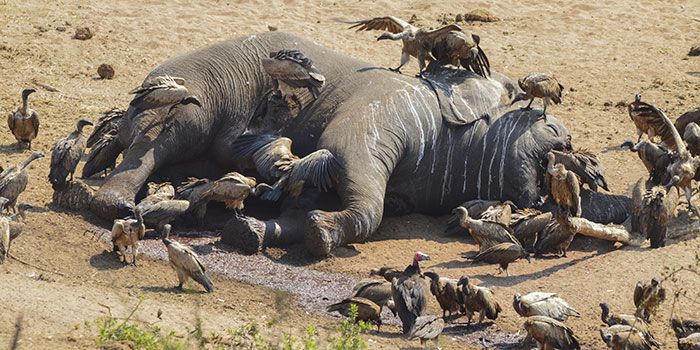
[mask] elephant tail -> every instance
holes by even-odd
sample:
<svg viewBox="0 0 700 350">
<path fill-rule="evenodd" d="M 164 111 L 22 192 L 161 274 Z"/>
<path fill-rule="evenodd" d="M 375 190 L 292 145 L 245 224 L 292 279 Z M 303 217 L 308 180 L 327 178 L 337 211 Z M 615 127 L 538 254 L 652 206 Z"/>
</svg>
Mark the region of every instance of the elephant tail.
<svg viewBox="0 0 700 350">
<path fill-rule="evenodd" d="M 276 200 L 280 198 L 283 191 L 290 192 L 293 196 L 298 197 L 307 183 L 317 187 L 320 191 L 326 191 L 333 187 L 333 183 L 342 171 L 342 165 L 332 153 L 325 149 L 320 149 L 300 159 L 292 161 L 282 169 L 286 173 L 267 191 L 260 198 L 267 200 Z"/>
</svg>

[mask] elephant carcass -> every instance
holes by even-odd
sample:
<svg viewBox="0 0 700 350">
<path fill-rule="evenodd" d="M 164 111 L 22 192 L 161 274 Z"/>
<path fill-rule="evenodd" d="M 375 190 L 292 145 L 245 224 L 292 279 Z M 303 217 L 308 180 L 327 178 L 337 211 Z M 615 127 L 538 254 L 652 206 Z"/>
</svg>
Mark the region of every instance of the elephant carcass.
<svg viewBox="0 0 700 350">
<path fill-rule="evenodd" d="M 320 149 L 328 150 L 341 167 L 341 174 L 333 178 L 333 187 L 339 201 L 339 209 L 320 210 L 312 202 L 306 215 L 293 215 L 299 222 L 287 224 L 290 215 L 282 214 L 286 222 L 270 221 L 256 225 L 246 225 L 250 230 L 226 230 L 225 234 L 249 235 L 242 242 L 265 242 L 264 225 L 273 224 L 276 241 L 287 243 L 303 239 L 312 254 L 326 256 L 337 246 L 366 240 L 379 227 L 386 206 L 396 213 L 413 212 L 440 214 L 469 199 L 509 199 L 521 207 L 533 206 L 539 198 L 539 178 L 543 175 L 542 161 L 549 150 L 569 148 L 569 132 L 555 117 L 540 118 L 541 111 L 516 110 L 504 113 L 512 99 L 514 85 L 505 77 L 494 74 L 492 79 L 485 79 L 467 71 L 448 68 L 431 70 L 430 81 L 400 75 L 342 55 L 302 38 L 287 33 L 271 32 L 228 41 L 168 60 L 153 70 L 149 76 L 170 75 L 184 78 L 189 91 L 200 98 L 202 106 L 184 105 L 148 110 L 129 109 L 119 136 L 126 149 L 124 158 L 97 193 L 92 203 L 92 210 L 107 218 L 115 218 L 132 204 L 136 192 L 153 172 L 169 164 L 195 159 L 207 159 L 229 168 L 240 163 L 236 141 L 252 124 L 270 127 L 255 132 L 266 132 L 292 140 L 298 157 Z M 317 99 L 286 119 L 271 123 L 253 123 L 272 88 L 272 81 L 263 71 L 260 62 L 272 52 L 290 48 L 300 49 L 326 77 L 326 83 Z M 604 201 L 582 205 L 610 205 Z M 231 227 L 241 220 L 233 217 Z"/>
</svg>

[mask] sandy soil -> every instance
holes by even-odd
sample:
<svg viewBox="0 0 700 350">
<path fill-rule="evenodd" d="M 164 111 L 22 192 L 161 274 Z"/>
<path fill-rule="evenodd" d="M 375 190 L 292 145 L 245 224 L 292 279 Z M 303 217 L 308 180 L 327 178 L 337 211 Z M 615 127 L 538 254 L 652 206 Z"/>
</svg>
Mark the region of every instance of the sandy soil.
<svg viewBox="0 0 700 350">
<path fill-rule="evenodd" d="M 79 117 L 95 118 L 106 109 L 126 106 L 130 98 L 127 91 L 139 84 L 147 72 L 167 57 L 238 35 L 268 30 L 269 25 L 306 36 L 323 45 L 382 66 L 397 65 L 400 43 L 376 43 L 376 33 L 353 33 L 331 18 L 351 19 L 390 14 L 406 19 L 416 13 L 421 26 L 436 27 L 445 13 L 449 17 L 475 9 L 485 9 L 504 20 L 492 23 L 469 23 L 462 26 L 479 34 L 494 69 L 516 78 L 532 71 L 553 71 L 567 89 L 563 104 L 550 109 L 571 129 L 574 144 L 596 152 L 637 136 L 624 108 L 616 106 L 619 101 L 630 101 L 638 91 L 673 117 L 700 105 L 700 58 L 687 58 L 688 48 L 699 43 L 700 8 L 695 1 L 530 1 L 518 4 L 496 1 L 477 1 L 459 4 L 437 1 L 277 1 L 168 1 L 24 1 L 0 0 L 0 115 L 16 109 L 23 86 L 39 87 L 31 102 L 41 116 L 42 128 L 33 148 L 48 152 L 53 141 L 69 132 Z M 521 321 L 510 307 L 512 294 L 538 290 L 557 292 L 583 314 L 569 323 L 589 350 L 603 347 L 598 337 L 598 303 L 606 301 L 619 311 L 632 312 L 632 288 L 637 281 L 665 274 L 667 270 L 692 263 L 700 247 L 696 217 L 689 218 L 684 207 L 674 225 L 675 243 L 657 251 L 633 246 L 615 250 L 610 244 L 577 238 L 567 258 L 513 263 L 510 278 L 492 275 L 494 266 L 470 266 L 459 255 L 477 248 L 463 239 L 448 239 L 440 236 L 447 218 L 416 215 L 387 219 L 371 242 L 340 251 L 337 257 L 320 262 L 311 261 L 297 246 L 251 257 L 218 251 L 226 247 L 199 245 L 198 250 L 212 262 L 228 253 L 238 262 L 230 268 L 215 266 L 217 292 L 212 295 L 171 293 L 177 278 L 163 261 L 144 259 L 138 268 L 121 268 L 112 255 L 106 254 L 107 244 L 90 240 L 84 230 L 105 230 L 107 223 L 50 208 L 51 192 L 47 178 L 49 159 L 32 164 L 30 184 L 22 198 L 43 208 L 32 214 L 25 235 L 15 242 L 12 254 L 32 267 L 13 260 L 0 267 L 0 344 L 7 343 L 17 314 L 25 315 L 23 348 L 93 348 L 93 333 L 82 325 L 106 314 L 108 305 L 116 316 L 124 317 L 140 300 L 144 300 L 136 318 L 181 331 L 193 325 L 195 315 L 201 314 L 206 328 L 214 331 L 254 321 L 279 320 L 270 332 L 299 331 L 307 324 L 318 324 L 323 334 L 339 322 L 314 311 L 339 297 L 356 280 L 365 276 L 368 268 L 383 265 L 404 266 L 418 248 L 434 257 L 425 267 L 453 278 L 466 274 L 493 288 L 505 311 L 495 324 L 484 327 L 452 326 L 440 343 L 443 348 L 482 348 L 481 342 L 489 347 L 506 348 L 515 340 Z M 674 312 L 699 319 L 698 275 L 681 274 L 678 282 L 667 281 L 672 294 L 682 289 L 691 291 L 688 298 L 665 304 L 652 328 L 667 349 L 676 346 L 664 321 Z M 613 192 L 622 193 L 645 172 L 633 153 L 612 152 L 600 154 Z M 246 267 L 265 263 L 279 271 L 287 266 L 293 275 L 311 275 L 311 292 L 298 296 L 248 284 L 253 283 L 289 290 L 310 280 L 296 278 L 287 283 L 277 274 L 244 273 Z M 9 132 L 0 133 L 0 166 L 16 165 L 29 154 L 17 150 Z M 414 345 L 397 337 L 398 327 L 388 326 L 385 333 L 371 335 L 372 347 L 396 348 Z M 96 68 L 104 62 L 113 65 L 117 73 L 113 80 L 95 80 Z M 71 39 L 77 27 L 91 27 L 95 36 L 87 42 Z M 160 242 L 150 240 L 147 244 L 157 258 Z M 336 286 L 323 301 L 325 283 Z M 417 68 L 414 60 L 405 74 L 413 74 Z M 155 317 L 157 309 L 163 310 L 163 321 Z M 246 283 L 233 282 L 222 275 L 231 276 Z"/>
</svg>

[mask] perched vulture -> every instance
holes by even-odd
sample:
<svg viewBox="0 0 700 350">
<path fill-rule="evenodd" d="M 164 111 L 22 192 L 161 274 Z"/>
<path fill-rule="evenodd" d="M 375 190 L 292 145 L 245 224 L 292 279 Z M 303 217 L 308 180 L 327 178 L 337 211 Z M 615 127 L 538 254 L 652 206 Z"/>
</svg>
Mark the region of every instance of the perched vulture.
<svg viewBox="0 0 700 350">
<path fill-rule="evenodd" d="M 369 299 L 361 297 L 353 297 L 331 305 L 326 308 L 327 312 L 337 312 L 346 317 L 350 316 L 351 305 L 357 305 L 357 313 L 356 322 L 362 321 L 376 324 L 379 331 L 382 323 L 380 316 L 381 314 L 381 307 Z"/>
<path fill-rule="evenodd" d="M 132 255 L 132 264 L 136 267 L 136 258 L 138 254 L 139 241 L 145 237 L 145 228 L 142 215 L 141 208 L 137 207 L 134 210 L 134 219 L 115 219 L 113 225 L 111 232 L 111 237 L 114 251 L 118 250 L 125 265 L 127 264 L 126 249 L 130 247 Z"/>
<path fill-rule="evenodd" d="M 531 73 L 518 80 L 519 86 L 524 92 L 517 95 L 513 100 L 512 104 L 522 100 L 531 99 L 525 109 L 530 109 L 531 105 L 535 98 L 542 98 L 544 107 L 542 115 L 546 118 L 546 109 L 551 100 L 556 104 L 560 104 L 563 90 L 564 88 L 553 75 L 545 73 Z"/>
<path fill-rule="evenodd" d="M 474 263 L 479 262 L 485 262 L 491 264 L 499 264 L 499 274 L 505 272 L 506 276 L 510 276 L 508 270 L 508 265 L 513 262 L 522 258 L 527 259 L 530 263 L 530 256 L 519 243 L 500 243 L 482 251 L 471 259 Z"/>
<path fill-rule="evenodd" d="M 543 213 L 538 210 L 527 208 L 525 209 L 518 209 L 512 214 L 510 226 L 514 233 L 515 238 L 521 243 L 526 250 L 531 250 L 541 232 L 553 224 L 556 225 L 553 220 L 553 214 L 550 212 Z"/>
<path fill-rule="evenodd" d="M 426 316 L 421 316 L 416 319 L 408 334 L 409 340 L 419 339 L 422 347 L 429 340 L 433 340 L 437 343 L 439 335 L 442 333 L 445 324 L 443 319 L 434 315 L 424 315 Z"/>
<path fill-rule="evenodd" d="M 407 266 L 400 276 L 392 281 L 392 290 L 393 298 L 399 318 L 401 318 L 403 334 L 407 335 L 415 323 L 416 318 L 423 315 L 426 307 L 426 292 L 423 283 L 419 261 L 430 260 L 429 256 L 421 252 L 416 252 L 411 265 Z"/>
<path fill-rule="evenodd" d="M 383 277 L 386 281 L 391 282 L 392 282 L 394 278 L 398 278 L 401 276 L 402 272 L 401 270 L 391 267 L 383 266 L 385 267 L 371 269 L 369 273 L 369 276 L 379 276 Z"/>
<path fill-rule="evenodd" d="M 575 173 L 567 169 L 563 163 L 556 163 L 556 156 L 551 151 L 547 155 L 548 160 L 547 173 L 549 176 L 549 192 L 554 201 L 562 210 L 571 214 L 570 216 L 581 217 L 581 208 L 580 187 L 578 179 Z"/>
<path fill-rule="evenodd" d="M 32 161 L 44 157 L 44 153 L 35 151 L 24 161 L 17 166 L 4 169 L 0 175 L 0 197 L 4 197 L 9 200 L 5 208 L 8 212 L 11 207 L 15 211 L 15 205 L 18 197 L 26 188 L 29 178 L 29 174 L 26 169 Z"/>
<path fill-rule="evenodd" d="M 676 139 L 673 134 L 678 132 L 673 124 L 664 122 L 663 118 L 659 115 L 659 111 L 655 106 L 641 101 L 641 95 L 637 94 L 634 101 L 628 105 L 628 112 L 631 119 L 635 124 L 638 134 L 638 141 L 640 141 L 643 134 L 647 134 L 650 140 L 656 136 L 660 137 L 662 142 L 670 149 L 677 149 Z"/>
<path fill-rule="evenodd" d="M 265 71 L 274 81 L 274 89 L 280 92 L 283 98 L 295 96 L 294 89 L 303 88 L 308 89 L 315 99 L 319 97 L 321 89 L 325 82 L 325 78 L 317 68 L 313 64 L 312 60 L 298 50 L 282 50 L 268 54 L 270 58 L 262 59 L 262 66 Z"/>
<path fill-rule="evenodd" d="M 520 244 L 513 235 L 513 231 L 508 226 L 498 222 L 494 222 L 481 219 L 475 219 L 471 218 L 466 208 L 462 207 L 457 207 L 452 211 L 458 216 L 459 220 L 460 226 L 468 230 L 469 234 L 473 237 L 480 247 L 480 253 L 492 247 L 501 243 L 509 243 Z"/>
<path fill-rule="evenodd" d="M 138 110 L 146 110 L 169 106 L 173 107 L 179 104 L 194 104 L 201 107 L 201 103 L 197 97 L 191 95 L 185 86 L 185 80 L 181 78 L 166 75 L 162 76 L 151 77 L 144 81 L 140 87 L 134 89 L 129 93 L 135 95 L 129 105 Z"/>
<path fill-rule="evenodd" d="M 618 325 L 625 325 L 633 327 L 641 331 L 648 331 L 648 326 L 646 322 L 640 318 L 632 315 L 622 314 L 616 314 L 611 311 L 609 304 L 605 303 L 600 303 L 601 313 L 601 321 L 609 326 Z"/>
<path fill-rule="evenodd" d="M 570 218 L 567 213 L 562 213 L 561 209 L 557 209 L 553 214 L 555 220 L 550 222 L 536 235 L 536 239 L 533 248 L 536 257 L 548 253 L 555 253 L 562 257 L 566 257 L 567 250 L 576 234 L 576 229 L 572 223 Z"/>
<path fill-rule="evenodd" d="M 679 318 L 675 317 L 671 319 L 671 325 L 677 338 L 683 338 L 688 336 L 694 333 L 700 333 L 700 322 L 692 320 L 683 320 Z"/>
<path fill-rule="evenodd" d="M 616 325 L 600 329 L 601 338 L 611 350 L 650 350 L 653 348 L 660 348 L 660 344 L 650 334 L 630 326 L 624 325 Z"/>
<path fill-rule="evenodd" d="M 209 276 L 207 275 L 206 270 L 199 257 L 190 247 L 168 238 L 172 227 L 167 223 L 163 228 L 163 242 L 167 249 L 169 261 L 171 266 L 176 272 L 178 276 L 179 283 L 176 289 L 182 290 L 184 284 L 188 277 L 191 278 L 204 287 L 209 294 L 214 291 L 213 285 Z"/>
<path fill-rule="evenodd" d="M 529 337 L 534 338 L 540 345 L 542 349 L 550 349 L 571 350 L 580 349 L 579 343 L 573 332 L 573 330 L 561 322 L 546 316 L 531 316 L 526 319 L 523 326 Z"/>
<path fill-rule="evenodd" d="M 671 178 L 667 170 L 670 165 L 674 160 L 673 155 L 665 146 L 647 141 L 639 141 L 636 145 L 631 141 L 626 141 L 619 147 L 624 148 L 628 148 L 631 152 L 635 152 L 643 163 L 649 174 L 649 179 L 654 185 L 665 184 L 669 182 Z"/>
<path fill-rule="evenodd" d="M 457 280 L 441 277 L 436 272 L 425 272 L 424 276 L 430 278 L 430 291 L 436 298 L 443 312 L 443 319 L 449 313 L 450 317 L 454 313 L 460 312 L 463 306 L 462 303 L 462 296 L 458 286 L 458 282 Z"/>
<path fill-rule="evenodd" d="M 479 312 L 479 323 L 483 322 L 485 317 L 494 321 L 502 310 L 491 290 L 485 287 L 477 286 L 471 283 L 470 279 L 466 276 L 463 276 L 459 279 L 458 284 L 461 288 L 462 292 L 462 298 L 468 319 L 468 323 L 470 323 L 475 312 Z"/>
<path fill-rule="evenodd" d="M 700 155 L 700 126 L 696 123 L 691 123 L 686 126 L 683 135 L 683 140 L 687 143 L 688 151 L 692 154 L 690 155 L 696 156 Z"/>
<path fill-rule="evenodd" d="M 120 124 L 126 113 L 124 109 L 114 108 L 113 109 L 106 111 L 101 115 L 86 142 L 86 146 L 90 148 L 93 146 L 106 136 L 110 135 L 114 136 L 118 133 Z"/>
<path fill-rule="evenodd" d="M 559 297 L 554 293 L 536 292 L 532 292 L 522 296 L 519 294 L 515 294 L 513 300 L 513 306 L 516 312 L 522 317 L 537 316 L 546 316 L 559 321 L 566 321 L 571 316 L 576 317 L 580 317 L 579 312 L 572 308 L 566 301 Z"/>
<path fill-rule="evenodd" d="M 142 213 L 144 222 L 146 225 L 155 227 L 157 231 L 162 233 L 165 224 L 169 224 L 179 216 L 185 213 L 189 206 L 189 202 L 185 200 L 163 200 L 151 205 L 143 207 L 143 213 Z"/>
<path fill-rule="evenodd" d="M 263 199 L 275 201 L 279 199 L 283 192 L 288 192 L 295 198 L 301 194 L 307 182 L 322 191 L 326 191 L 333 187 L 333 182 L 336 181 L 342 170 L 342 166 L 332 153 L 325 149 L 320 149 L 300 159 L 291 160 L 288 165 L 282 167 L 283 175 L 279 180 L 263 193 L 259 196 Z"/>
<path fill-rule="evenodd" d="M 381 307 L 388 307 L 396 316 L 395 305 L 393 300 L 392 285 L 390 282 L 385 282 L 374 280 L 369 280 L 365 281 L 358 282 L 353 288 L 352 295 L 354 297 L 360 297 L 368 299 L 372 301 Z"/>
<path fill-rule="evenodd" d="M 485 78 L 490 77 L 490 64 L 483 50 L 479 45 L 481 38 L 477 35 L 464 32 L 460 30 L 453 30 L 438 36 L 428 44 L 432 46 L 431 53 L 440 65 L 450 64 L 456 67 L 461 66 Z"/>
<path fill-rule="evenodd" d="M 84 153 L 86 141 L 83 131 L 84 126 L 93 124 L 90 120 L 80 118 L 76 125 L 76 130 L 65 137 L 60 139 L 54 143 L 52 149 L 49 179 L 54 190 L 60 190 L 65 186 L 67 177 L 70 177 L 69 181 L 73 181 L 73 175 Z"/>
<path fill-rule="evenodd" d="M 29 95 L 37 91 L 32 88 L 27 88 L 22 91 L 22 104 L 12 113 L 8 114 L 8 126 L 14 136 L 20 145 L 27 143 L 29 149 L 31 149 L 31 141 L 36 138 L 38 134 L 40 125 L 39 118 L 36 112 L 29 107 Z"/>
<path fill-rule="evenodd" d="M 636 316 L 641 318 L 649 323 L 652 315 L 656 309 L 666 298 L 666 290 L 662 285 L 662 281 L 657 278 L 653 278 L 648 284 L 640 281 L 637 283 L 634 291 L 633 298 L 634 303 L 637 310 L 635 313 Z"/>
<path fill-rule="evenodd" d="M 103 113 L 87 140 L 86 145 L 90 150 L 82 171 L 82 178 L 88 178 L 102 171 L 107 175 L 107 169 L 114 169 L 117 157 L 124 150 L 118 138 L 119 125 L 126 111 L 115 108 Z"/>
<path fill-rule="evenodd" d="M 555 164 L 563 164 L 567 170 L 572 171 L 577 175 L 578 175 L 582 184 L 587 184 L 592 191 L 597 191 L 599 186 L 606 191 L 609 191 L 603 168 L 597 156 L 589 151 L 582 149 L 572 151 L 570 152 L 563 152 L 554 150 L 550 151 L 555 155 Z"/>
<path fill-rule="evenodd" d="M 667 189 L 665 186 L 657 185 L 645 192 L 642 197 L 642 201 L 637 222 L 639 226 L 639 231 L 642 235 L 650 240 L 651 248 L 657 248 L 665 246 L 668 225 L 674 214 L 679 201 L 679 196 L 678 189 L 674 186 Z"/>
</svg>

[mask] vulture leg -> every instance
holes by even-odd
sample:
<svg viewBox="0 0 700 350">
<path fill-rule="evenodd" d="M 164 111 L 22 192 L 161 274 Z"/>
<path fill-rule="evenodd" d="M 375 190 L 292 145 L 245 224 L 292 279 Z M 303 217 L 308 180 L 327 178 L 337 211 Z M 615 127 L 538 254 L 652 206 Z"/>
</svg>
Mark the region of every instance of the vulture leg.
<svg viewBox="0 0 700 350">
<path fill-rule="evenodd" d="M 126 254 L 126 250 L 124 246 L 121 244 L 117 244 L 117 247 L 118 251 L 121 256 L 120 260 L 123 264 L 124 265 L 128 265 Z"/>
<path fill-rule="evenodd" d="M 485 317 L 485 312 L 486 312 L 485 310 L 481 310 L 480 313 L 479 317 L 478 324 L 481 324 L 483 321 Z"/>
<path fill-rule="evenodd" d="M 177 272 L 179 283 L 175 288 L 176 289 L 181 291 L 183 290 L 183 286 L 186 281 L 187 277 L 186 273 L 179 268 L 178 267 Z"/>
<path fill-rule="evenodd" d="M 133 266 L 137 266 L 137 262 L 138 248 L 138 242 L 135 242 L 131 248 L 133 257 L 132 258 L 132 264 Z"/>
<path fill-rule="evenodd" d="M 684 190 L 689 209 L 693 211 L 695 215 L 700 216 L 700 211 L 697 207 L 692 201 L 692 190 L 691 186 L 687 186 Z"/>
<path fill-rule="evenodd" d="M 524 107 L 525 110 L 529 110 L 531 109 L 531 105 L 533 102 L 535 98 L 534 97 L 530 99 L 530 101 L 526 107 Z"/>
<path fill-rule="evenodd" d="M 423 73 L 425 70 L 425 62 L 426 58 L 424 53 L 420 53 L 417 58 L 419 65 L 419 73 L 415 76 L 418 78 L 423 78 Z"/>
<path fill-rule="evenodd" d="M 546 111 L 548 104 L 548 102 L 549 98 L 545 98 L 547 97 L 543 98 L 543 104 L 544 106 L 543 111 L 541 116 L 544 118 L 544 119 L 546 123 Z"/>
<path fill-rule="evenodd" d="M 389 68 L 389 70 L 396 72 L 400 74 L 402 74 L 401 73 L 400 69 L 407 63 L 408 63 L 410 59 L 410 55 L 406 51 L 402 51 L 401 59 L 400 61 L 400 65 L 396 68 Z"/>
</svg>

